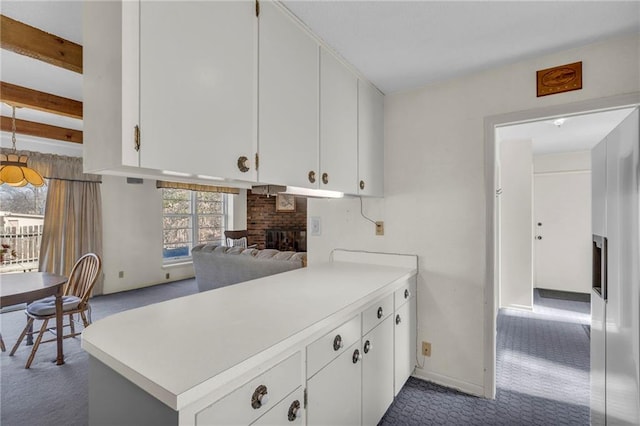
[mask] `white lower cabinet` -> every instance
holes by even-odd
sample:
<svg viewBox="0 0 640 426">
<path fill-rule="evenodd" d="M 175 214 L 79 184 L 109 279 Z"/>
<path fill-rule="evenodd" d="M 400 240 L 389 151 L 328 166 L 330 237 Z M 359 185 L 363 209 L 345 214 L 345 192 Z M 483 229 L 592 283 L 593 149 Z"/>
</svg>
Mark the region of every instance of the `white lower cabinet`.
<svg viewBox="0 0 640 426">
<path fill-rule="evenodd" d="M 349 347 L 339 356 L 307 381 L 308 402 L 307 409 L 307 425 L 361 425 L 361 380 L 362 368 L 360 342 L 359 340 Z"/>
<path fill-rule="evenodd" d="M 298 352 L 268 370 L 213 404 L 196 414 L 196 425 L 200 426 L 207 425 L 247 425 L 269 412 L 272 406 L 277 407 L 279 402 L 301 385 L 302 376 L 301 367 L 301 353 Z"/>
<path fill-rule="evenodd" d="M 416 297 L 411 297 L 395 311 L 394 318 L 394 367 L 395 371 L 394 376 L 394 397 L 398 394 L 406 381 L 413 372 L 415 367 L 416 339 L 416 320 L 415 309 Z"/>
<path fill-rule="evenodd" d="M 393 385 L 394 376 L 393 359 L 393 318 L 390 314 L 386 319 L 363 337 L 362 384 L 362 425 L 376 425 L 393 401 L 394 396 Z"/>
</svg>

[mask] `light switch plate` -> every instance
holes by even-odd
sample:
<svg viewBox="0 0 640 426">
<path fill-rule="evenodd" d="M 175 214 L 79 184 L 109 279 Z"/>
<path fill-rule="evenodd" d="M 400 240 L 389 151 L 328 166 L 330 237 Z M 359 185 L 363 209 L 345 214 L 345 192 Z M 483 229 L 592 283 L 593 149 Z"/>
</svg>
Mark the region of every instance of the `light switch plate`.
<svg viewBox="0 0 640 426">
<path fill-rule="evenodd" d="M 310 220 L 311 235 L 314 236 L 320 236 L 321 234 L 321 218 L 319 217 L 311 217 Z"/>
</svg>

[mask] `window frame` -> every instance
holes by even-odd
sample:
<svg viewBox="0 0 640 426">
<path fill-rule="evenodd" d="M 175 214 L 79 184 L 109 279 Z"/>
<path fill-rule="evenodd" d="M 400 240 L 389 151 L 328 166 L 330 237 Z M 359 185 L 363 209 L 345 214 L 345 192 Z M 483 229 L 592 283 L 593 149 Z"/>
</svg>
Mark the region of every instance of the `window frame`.
<svg viewBox="0 0 640 426">
<path fill-rule="evenodd" d="M 163 266 L 168 266 L 174 264 L 187 263 L 192 261 L 191 251 L 195 245 L 211 242 L 217 242 L 222 243 L 224 240 L 224 232 L 227 228 L 229 223 L 229 210 L 230 202 L 229 198 L 230 194 L 224 193 L 220 193 L 222 206 L 222 214 L 212 213 L 198 213 L 198 195 L 207 193 L 208 192 L 183 189 L 189 193 L 189 205 L 190 213 L 165 213 L 164 201 L 167 188 L 162 188 L 162 199 L 163 203 L 162 210 L 162 262 Z M 185 243 L 188 248 L 188 254 L 182 256 L 164 257 L 165 245 L 165 234 L 164 219 L 167 217 L 188 217 L 190 222 L 190 227 L 170 228 L 171 229 L 190 229 L 190 240 Z M 221 217 L 221 236 L 219 240 L 214 240 L 199 242 L 200 228 L 201 230 L 199 219 L 201 217 Z"/>
</svg>

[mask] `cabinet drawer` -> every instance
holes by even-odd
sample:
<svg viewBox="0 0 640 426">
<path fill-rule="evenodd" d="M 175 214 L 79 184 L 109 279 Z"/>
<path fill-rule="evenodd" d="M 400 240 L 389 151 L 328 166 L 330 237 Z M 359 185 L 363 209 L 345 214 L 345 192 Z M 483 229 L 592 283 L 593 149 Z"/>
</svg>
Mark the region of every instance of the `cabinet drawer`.
<svg viewBox="0 0 640 426">
<path fill-rule="evenodd" d="M 398 310 L 398 308 L 408 301 L 410 298 L 415 296 L 416 292 L 416 279 L 409 279 L 402 288 L 398 289 L 395 293 L 394 298 L 394 310 Z"/>
<path fill-rule="evenodd" d="M 362 335 L 366 334 L 383 321 L 386 317 L 392 313 L 393 309 L 393 296 L 392 294 L 380 300 L 362 313 Z"/>
<path fill-rule="evenodd" d="M 360 315 L 358 315 L 307 346 L 307 379 L 312 376 L 332 360 L 338 356 L 359 339 L 361 335 L 361 324 Z"/>
<path fill-rule="evenodd" d="M 248 425 L 267 412 L 269 408 L 275 405 L 302 384 L 301 363 L 301 353 L 298 352 L 250 381 L 212 405 L 196 414 L 196 425 Z M 269 401 L 263 404 L 253 402 L 260 386 L 265 386 Z"/>
<path fill-rule="evenodd" d="M 303 388 L 299 387 L 292 393 L 286 397 L 251 425 L 258 426 L 291 425 L 303 425 L 304 409 L 304 395 Z"/>
</svg>

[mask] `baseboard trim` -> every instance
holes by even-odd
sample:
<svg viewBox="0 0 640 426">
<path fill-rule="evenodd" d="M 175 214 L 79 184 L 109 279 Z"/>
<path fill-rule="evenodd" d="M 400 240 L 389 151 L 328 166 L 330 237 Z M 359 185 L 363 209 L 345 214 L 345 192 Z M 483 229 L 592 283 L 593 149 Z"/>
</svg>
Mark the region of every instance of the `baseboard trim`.
<svg viewBox="0 0 640 426">
<path fill-rule="evenodd" d="M 479 385 L 463 381 L 447 376 L 425 371 L 418 368 L 416 368 L 412 376 L 417 378 L 435 383 L 444 386 L 458 390 L 465 393 L 480 397 L 484 397 L 484 387 Z"/>
</svg>

